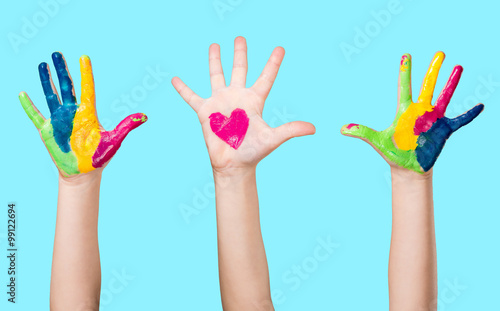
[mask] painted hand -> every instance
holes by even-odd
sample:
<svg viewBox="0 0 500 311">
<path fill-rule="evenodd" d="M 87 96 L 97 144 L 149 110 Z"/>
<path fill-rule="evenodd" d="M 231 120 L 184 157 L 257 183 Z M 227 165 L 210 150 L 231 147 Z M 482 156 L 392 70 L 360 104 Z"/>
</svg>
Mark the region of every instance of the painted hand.
<svg viewBox="0 0 500 311">
<path fill-rule="evenodd" d="M 81 77 L 81 103 L 77 104 L 72 80 L 68 71 L 64 56 L 56 51 L 52 56 L 59 81 L 62 100 L 62 105 L 53 83 L 47 63 L 41 63 L 38 68 L 41 82 L 52 118 L 46 120 L 33 104 L 25 92 L 21 92 L 19 96 L 23 108 L 38 130 L 50 154 L 60 173 L 65 177 L 86 173 L 105 166 L 114 155 L 129 132 L 148 120 L 145 114 L 139 113 L 128 116 L 112 131 L 105 131 L 100 124 L 96 116 L 94 83 L 90 58 L 86 56 L 80 57 Z"/>
<path fill-rule="evenodd" d="M 298 121 L 287 123 L 276 128 L 269 127 L 262 118 L 264 103 L 272 87 L 284 56 L 284 49 L 280 47 L 275 49 L 260 76 L 252 87 L 246 89 L 247 63 L 247 46 L 244 37 L 237 37 L 235 40 L 233 69 L 230 86 L 226 86 L 220 58 L 220 47 L 216 44 L 211 45 L 209 51 L 209 64 L 212 89 L 212 96 L 207 99 L 203 99 L 197 95 L 177 77 L 172 79 L 172 84 L 186 102 L 197 112 L 214 170 L 255 166 L 259 161 L 287 140 L 294 137 L 315 134 L 315 127 L 310 123 Z"/>
<path fill-rule="evenodd" d="M 461 66 L 455 66 L 449 79 L 433 107 L 431 102 L 439 70 L 445 57 L 444 52 L 437 52 L 434 57 L 424 79 L 420 94 L 417 102 L 412 102 L 411 81 L 411 56 L 407 54 L 403 55 L 400 67 L 398 93 L 398 107 L 395 119 L 390 127 L 383 131 L 379 132 L 365 126 L 356 124 L 342 126 L 341 133 L 347 136 L 356 137 L 366 141 L 375 148 L 377 152 L 381 154 L 391 166 L 402 167 L 423 174 L 431 169 L 450 135 L 461 127 L 469 123 L 482 112 L 484 105 L 479 104 L 460 116 L 451 119 L 444 116 L 447 107 L 456 88 L 463 70 Z"/>
</svg>

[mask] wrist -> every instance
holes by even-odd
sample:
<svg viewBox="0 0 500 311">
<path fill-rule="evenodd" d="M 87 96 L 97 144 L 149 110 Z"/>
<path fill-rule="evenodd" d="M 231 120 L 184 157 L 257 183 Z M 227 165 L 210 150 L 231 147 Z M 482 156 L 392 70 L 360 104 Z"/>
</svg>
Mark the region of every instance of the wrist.
<svg viewBox="0 0 500 311">
<path fill-rule="evenodd" d="M 214 178 L 221 178 L 228 179 L 237 178 L 243 176 L 247 176 L 253 174 L 255 174 L 256 168 L 256 166 L 241 166 L 243 167 L 239 167 L 217 168 L 213 168 L 213 172 Z"/>
<path fill-rule="evenodd" d="M 215 187 L 220 190 L 221 189 L 227 189 L 231 187 L 237 188 L 242 185 L 255 184 L 256 176 L 256 167 L 239 167 L 237 168 L 213 169 Z"/>
<path fill-rule="evenodd" d="M 88 186 L 94 184 L 100 184 L 102 176 L 102 169 L 97 169 L 93 171 L 88 173 L 87 173 L 66 177 L 59 174 L 59 186 L 65 186 L 73 187 Z"/>
<path fill-rule="evenodd" d="M 424 173 L 418 173 L 404 168 L 393 166 L 391 166 L 391 176 L 393 181 L 398 180 L 407 182 L 416 181 L 431 181 L 432 179 L 433 173 L 433 169 L 432 168 L 428 171 Z"/>
</svg>

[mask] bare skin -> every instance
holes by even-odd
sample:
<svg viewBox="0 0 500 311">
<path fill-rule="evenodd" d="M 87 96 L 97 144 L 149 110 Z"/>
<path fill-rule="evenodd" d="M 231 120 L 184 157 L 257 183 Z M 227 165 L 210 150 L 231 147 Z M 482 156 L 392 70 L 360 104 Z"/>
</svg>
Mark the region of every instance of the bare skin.
<svg viewBox="0 0 500 311">
<path fill-rule="evenodd" d="M 44 118 L 24 91 L 20 95 L 21 103 L 27 114 L 37 128 L 43 141 L 59 171 L 59 185 L 56 228 L 55 234 L 50 289 L 50 309 L 56 311 L 76 310 L 81 311 L 99 310 L 101 283 L 101 274 L 97 227 L 98 221 L 100 187 L 102 172 L 128 133 L 139 125 L 132 122 L 122 123 L 111 134 L 118 130 L 121 137 L 119 142 L 107 149 L 113 149 L 113 155 L 101 166 L 85 173 L 65 171 L 69 164 L 66 157 L 61 156 L 64 152 L 56 145 L 52 143 L 54 140 L 52 127 L 46 127 L 52 121 Z M 54 112 L 66 108 L 71 104 L 77 104 L 67 100 L 75 98 L 73 84 L 65 61 L 56 63 L 56 71 L 60 74 L 61 98 L 58 94 L 46 64 L 39 67 L 46 97 L 52 116 L 56 121 L 58 117 Z M 95 108 L 94 81 L 89 58 L 84 55 L 81 59 L 82 83 L 82 91 L 81 102 L 78 106 L 79 110 L 91 109 L 84 120 L 76 125 L 73 118 L 67 120 L 73 128 L 62 128 L 68 131 L 80 130 L 90 123 L 99 129 L 100 134 L 106 133 L 97 119 Z M 86 150 L 93 141 L 93 136 L 87 132 L 78 139 L 71 141 L 72 150 Z M 146 121 L 145 115 L 143 120 L 138 120 L 141 124 Z M 54 53 L 59 57 L 63 56 L 59 53 Z"/>
<path fill-rule="evenodd" d="M 392 184 L 392 233 L 388 273 L 390 310 L 401 311 L 432 311 L 437 309 L 437 262 L 434 219 L 434 212 L 432 180 L 434 163 L 446 140 L 451 134 L 477 117 L 483 108 L 482 103 L 456 118 L 448 119 L 443 115 L 457 86 L 462 70 L 461 66 L 456 66 L 433 107 L 431 102 L 441 64 L 444 59 L 444 53 L 437 52 L 424 79 L 418 100 L 413 103 L 411 84 L 411 56 L 407 54 L 403 55 L 400 65 L 400 73 L 398 85 L 398 108 L 395 120 L 391 126 L 384 131 L 378 132 L 363 125 L 353 124 L 344 126 L 341 131 L 343 135 L 359 138 L 368 143 L 387 161 L 391 168 Z M 415 138 L 414 132 L 418 118 L 412 116 L 412 111 L 422 110 L 417 116 L 424 116 L 424 110 L 441 114 L 437 118 L 428 121 L 432 124 L 443 119 L 446 124 L 434 133 L 445 133 L 449 130 L 448 135 L 422 136 L 431 138 L 427 141 L 419 142 L 419 148 L 425 147 L 438 152 L 428 153 L 437 156 L 430 161 L 423 156 L 426 169 L 420 166 L 420 162 L 412 162 L 412 154 L 416 147 L 401 147 L 408 142 L 400 138 L 401 146 L 397 144 L 397 127 L 406 126 L 411 130 L 410 135 L 405 137 Z"/>
<path fill-rule="evenodd" d="M 432 179 L 432 170 L 423 175 L 397 167 L 391 167 L 392 187 L 392 231 L 388 273 L 390 310 L 413 310 L 426 311 L 435 310 L 436 306 L 431 304 L 437 299 L 437 259 L 434 220 L 434 213 Z"/>
<path fill-rule="evenodd" d="M 216 190 L 216 203 L 220 284 L 223 310 L 274 310 L 271 299 L 267 261 L 260 228 L 259 207 L 255 174 L 258 162 L 287 140 L 294 137 L 315 134 L 315 129 L 312 124 L 299 121 L 291 122 L 275 128 L 269 127 L 262 118 L 264 103 L 274 82 L 284 56 L 284 49 L 279 47 L 274 50 L 262 73 L 253 86 L 246 89 L 247 61 L 247 49 L 246 40 L 242 37 L 236 37 L 234 48 L 234 62 L 230 85 L 226 86 L 220 59 L 220 47 L 216 44 L 211 45 L 209 51 L 209 62 L 212 96 L 205 100 L 197 95 L 177 77 L 172 80 L 172 84 L 182 97 L 198 114 L 207 146 L 213 170 Z M 219 112 L 227 116 L 236 108 L 244 109 L 249 119 L 249 127 L 243 142 L 237 150 L 232 148 L 211 131 L 209 117 L 212 113 Z"/>
<path fill-rule="evenodd" d="M 50 298 L 51 310 L 99 310 L 99 306 L 101 283 L 101 275 L 97 228 L 99 207 L 99 194 L 102 172 L 102 168 L 79 176 L 67 178 L 59 176 L 59 187 L 56 228 L 54 244 L 51 279 L 51 291 Z"/>
</svg>

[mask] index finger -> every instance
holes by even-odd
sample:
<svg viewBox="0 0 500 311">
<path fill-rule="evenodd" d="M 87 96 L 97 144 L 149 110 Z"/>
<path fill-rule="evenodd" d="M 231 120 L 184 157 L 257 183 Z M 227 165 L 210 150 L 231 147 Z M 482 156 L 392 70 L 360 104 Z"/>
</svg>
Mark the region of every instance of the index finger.
<svg viewBox="0 0 500 311">
<path fill-rule="evenodd" d="M 92 66 L 90 58 L 86 55 L 84 55 L 80 58 L 81 82 L 81 100 L 80 104 L 84 107 L 88 105 L 89 106 L 95 108 L 95 90 L 93 74 L 92 70 Z"/>
<path fill-rule="evenodd" d="M 399 73 L 399 77 L 398 102 L 399 105 L 404 104 L 410 102 L 410 104 L 412 99 L 411 78 L 411 55 L 407 53 L 402 56 L 401 61 Z"/>
<path fill-rule="evenodd" d="M 267 98 L 268 95 L 276 78 L 281 64 L 285 54 L 285 50 L 281 47 L 276 47 L 273 51 L 266 65 L 261 74 L 257 80 L 251 88 L 255 90 L 257 93 L 265 98 Z"/>
</svg>

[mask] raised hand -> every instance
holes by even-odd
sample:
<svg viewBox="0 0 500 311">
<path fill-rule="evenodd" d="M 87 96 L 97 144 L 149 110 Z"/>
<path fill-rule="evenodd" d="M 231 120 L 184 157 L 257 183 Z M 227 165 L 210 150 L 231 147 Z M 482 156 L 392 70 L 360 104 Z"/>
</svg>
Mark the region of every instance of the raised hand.
<svg viewBox="0 0 500 311">
<path fill-rule="evenodd" d="M 147 120 L 146 114 L 138 113 L 129 116 L 122 120 L 113 131 L 105 131 L 99 122 L 96 113 L 94 83 L 91 62 L 89 57 L 84 55 L 80 58 L 81 78 L 81 103 L 77 104 L 72 80 L 67 68 L 65 60 L 61 53 L 55 52 L 52 57 L 59 80 L 62 102 L 53 83 L 47 63 L 41 63 L 38 68 L 41 82 L 52 118 L 46 120 L 33 104 L 25 92 L 20 93 L 19 98 L 23 108 L 38 130 L 50 154 L 60 173 L 65 177 L 91 172 L 106 165 L 116 153 L 127 134 Z"/>
<path fill-rule="evenodd" d="M 374 147 L 378 153 L 382 155 L 391 166 L 397 166 L 420 173 L 425 173 L 431 169 L 450 135 L 461 127 L 469 123 L 482 112 L 484 105 L 479 104 L 460 116 L 451 119 L 444 116 L 447 107 L 456 88 L 463 70 L 462 66 L 455 66 L 449 79 L 433 107 L 431 102 L 439 71 L 446 54 L 442 52 L 437 52 L 434 57 L 424 79 L 422 87 L 417 102 L 412 102 L 411 79 L 411 56 L 407 54 L 403 55 L 400 66 L 398 92 L 398 107 L 395 119 L 390 127 L 383 131 L 379 132 L 365 126 L 351 123 L 342 127 L 341 131 L 343 135 L 360 138 Z"/>
<path fill-rule="evenodd" d="M 275 49 L 260 76 L 252 87 L 246 89 L 247 61 L 247 49 L 246 40 L 242 37 L 235 38 L 233 68 L 230 86 L 226 86 L 220 58 L 220 47 L 216 44 L 212 44 L 209 49 L 209 65 L 212 90 L 212 96 L 206 100 L 198 96 L 177 77 L 172 79 L 172 84 L 186 102 L 197 112 L 202 128 L 213 168 L 219 170 L 255 165 L 263 158 L 288 139 L 295 137 L 314 134 L 315 130 L 314 126 L 310 123 L 298 121 L 288 123 L 275 128 L 269 127 L 262 118 L 264 103 L 272 87 L 284 56 L 284 49 L 280 47 Z"/>
</svg>

